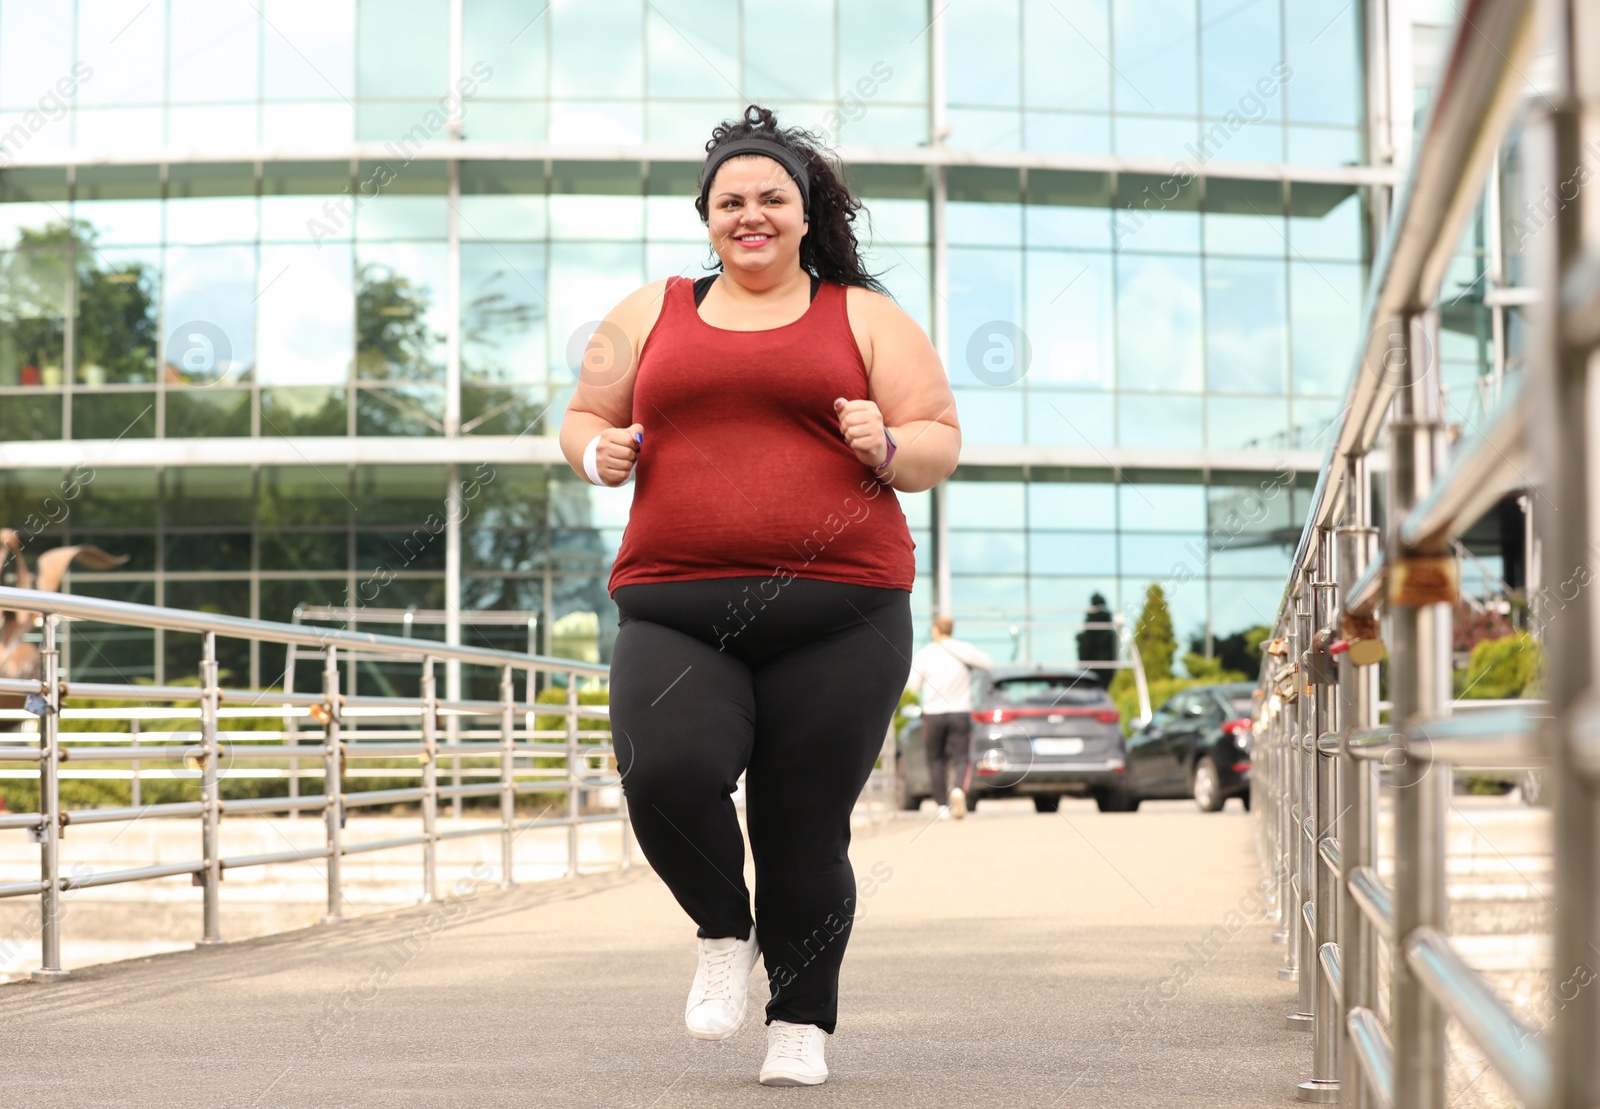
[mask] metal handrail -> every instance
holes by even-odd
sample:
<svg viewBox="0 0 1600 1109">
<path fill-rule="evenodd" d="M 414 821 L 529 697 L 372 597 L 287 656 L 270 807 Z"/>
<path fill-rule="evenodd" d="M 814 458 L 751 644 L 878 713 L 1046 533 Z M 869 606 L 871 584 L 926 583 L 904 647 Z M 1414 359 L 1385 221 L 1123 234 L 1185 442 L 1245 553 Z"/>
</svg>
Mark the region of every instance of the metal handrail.
<svg viewBox="0 0 1600 1109">
<path fill-rule="evenodd" d="M 500 882 L 512 884 L 515 834 L 530 827 L 567 828 L 566 874 L 578 874 L 578 828 L 585 823 L 616 823 L 622 831 L 620 865 L 631 866 L 632 851 L 625 803 L 614 812 L 583 813 L 584 792 L 619 785 L 609 730 L 591 725 L 609 718 L 609 707 L 578 704 L 578 680 L 609 675 L 608 667 L 576 660 L 238 618 L 108 600 L 0 587 L 0 609 L 44 614 L 38 679 L 0 679 L 0 692 L 34 694 L 38 699 L 23 716 L 37 720 L 37 745 L 14 741 L 0 748 L 0 760 L 38 765 L 39 812 L 0 815 L 0 828 L 30 829 L 40 843 L 40 879 L 0 885 L 0 898 L 39 895 L 41 964 L 33 978 L 47 982 L 67 975 L 61 964 L 61 897 L 65 891 L 191 874 L 202 888 L 202 945 L 220 943 L 220 883 L 223 870 L 316 858 L 327 860 L 327 923 L 343 919 L 342 858 L 360 853 L 421 846 L 423 900 L 437 899 L 437 844 L 441 839 L 500 834 Z M 62 669 L 59 635 L 63 618 L 199 633 L 203 644 L 198 687 L 73 683 Z M 193 861 L 66 875 L 61 872 L 60 835 L 69 826 L 157 819 L 200 819 L 200 857 Z M 68 810 L 61 805 L 61 779 L 75 763 L 125 763 L 136 782 L 142 764 L 180 760 L 198 770 L 200 800 Z M 317 647 L 323 663 L 323 688 L 319 694 L 223 689 L 217 677 L 217 636 Z M 222 858 L 220 824 L 229 815 L 320 811 L 327 841 L 316 849 Z M 223 801 L 220 788 L 224 760 L 320 761 L 323 794 Z M 341 692 L 342 651 L 415 660 L 421 673 L 417 698 L 348 696 Z M 376 805 L 420 804 L 421 828 L 417 834 L 346 843 L 343 832 L 347 814 Z M 437 696 L 433 668 L 449 661 L 495 667 L 501 674 L 499 701 L 443 700 Z M 419 786 L 363 791 L 344 786 L 349 764 L 375 758 L 415 758 Z M 476 827 L 440 830 L 437 818 L 440 799 L 498 797 L 498 818 Z M 63 731 L 63 717 L 103 720 L 179 719 L 195 721 L 194 730 L 120 733 Z M 477 760 L 492 783 L 443 786 L 436 768 L 439 756 Z M 557 817 L 518 818 L 514 799 L 534 789 L 566 795 L 565 812 Z M 451 716 L 497 717 L 497 727 L 461 732 L 495 742 L 441 742 L 440 721 Z M 224 716 L 281 717 L 291 730 L 265 733 L 231 732 L 220 726 Z M 186 702 L 198 706 L 75 710 L 66 702 L 90 697 L 144 702 Z M 565 704 L 532 701 L 531 674 L 565 676 Z M 534 715 L 561 717 L 565 728 L 541 731 L 531 728 Z M 513 674 L 529 673 L 528 700 L 515 699 Z M 386 725 L 368 732 L 379 742 L 361 742 L 363 718 Z M 560 769 L 532 767 L 535 758 L 559 758 Z M 292 786 L 304 772 L 291 769 Z"/>
<path fill-rule="evenodd" d="M 1563 198 L 1530 262 L 1529 286 L 1548 290 L 1531 319 L 1524 382 L 1504 389 L 1502 406 L 1447 465 L 1449 433 L 1436 357 L 1439 284 L 1521 99 L 1534 38 L 1534 0 L 1469 0 L 1462 7 L 1426 126 L 1376 263 L 1346 406 L 1315 487 L 1261 670 L 1262 707 L 1253 729 L 1252 809 L 1261 857 L 1272 862 L 1285 956 L 1279 974 L 1299 985 L 1289 1027 L 1312 1031 L 1311 1075 L 1296 1092 L 1305 1101 L 1444 1109 L 1447 1023 L 1454 1019 L 1523 1100 L 1535 1109 L 1600 1105 L 1600 994 L 1571 999 L 1539 1038 L 1466 962 L 1446 936 L 1447 817 L 1453 767 L 1547 767 L 1553 780 L 1556 865 L 1553 964 L 1563 974 L 1588 964 L 1600 938 L 1600 808 L 1591 785 L 1600 773 L 1600 715 L 1589 693 L 1600 645 L 1588 577 L 1573 591 L 1574 569 L 1592 565 L 1591 483 L 1600 442 L 1591 417 L 1592 361 L 1600 327 L 1571 318 L 1600 304 L 1600 244 L 1582 242 L 1598 225 L 1592 192 Z M 1558 596 L 1540 595 L 1531 625 L 1547 646 L 1546 701 L 1474 705 L 1452 698 L 1452 607 L 1460 596 L 1458 539 L 1498 498 L 1531 488 L 1541 549 L 1538 580 L 1563 583 Z M 1596 13 L 1569 0 L 1547 0 L 1558 51 L 1556 88 L 1528 105 L 1529 196 L 1593 176 L 1579 139 L 1596 125 Z M 1377 876 L 1378 791 L 1393 787 L 1393 886 Z M 1388 465 L 1383 527 L 1375 527 L 1366 460 L 1383 431 Z M 1380 960 L 1391 971 L 1390 1040 L 1376 1016 Z M 1355 646 L 1373 637 L 1384 640 L 1390 705 L 1380 706 L 1377 655 Z"/>
</svg>

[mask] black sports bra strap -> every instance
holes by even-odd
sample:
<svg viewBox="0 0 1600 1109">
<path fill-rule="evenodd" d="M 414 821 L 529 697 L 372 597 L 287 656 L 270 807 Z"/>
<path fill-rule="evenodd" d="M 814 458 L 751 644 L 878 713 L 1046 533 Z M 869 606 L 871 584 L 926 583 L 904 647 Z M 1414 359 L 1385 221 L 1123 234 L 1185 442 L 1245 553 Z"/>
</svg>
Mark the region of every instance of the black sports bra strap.
<svg viewBox="0 0 1600 1109">
<path fill-rule="evenodd" d="M 694 282 L 694 301 L 697 308 L 701 305 L 718 274 L 712 274 L 698 278 Z M 820 289 L 821 279 L 813 274 L 810 279 L 810 300 L 814 301 Z"/>
</svg>

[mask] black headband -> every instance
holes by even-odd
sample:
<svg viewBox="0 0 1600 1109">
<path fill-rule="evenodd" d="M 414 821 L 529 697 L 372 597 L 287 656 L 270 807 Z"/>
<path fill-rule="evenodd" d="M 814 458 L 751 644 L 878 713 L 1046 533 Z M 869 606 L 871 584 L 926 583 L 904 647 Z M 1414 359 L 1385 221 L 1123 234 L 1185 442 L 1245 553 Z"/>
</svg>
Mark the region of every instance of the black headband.
<svg viewBox="0 0 1600 1109">
<path fill-rule="evenodd" d="M 803 210 L 809 211 L 809 176 L 803 161 L 793 152 L 771 139 L 760 137 L 747 137 L 723 144 L 709 154 L 701 172 L 700 181 L 700 193 L 703 204 L 707 199 L 709 190 L 719 166 L 731 157 L 750 154 L 756 154 L 770 158 L 784 167 L 801 191 Z"/>
</svg>

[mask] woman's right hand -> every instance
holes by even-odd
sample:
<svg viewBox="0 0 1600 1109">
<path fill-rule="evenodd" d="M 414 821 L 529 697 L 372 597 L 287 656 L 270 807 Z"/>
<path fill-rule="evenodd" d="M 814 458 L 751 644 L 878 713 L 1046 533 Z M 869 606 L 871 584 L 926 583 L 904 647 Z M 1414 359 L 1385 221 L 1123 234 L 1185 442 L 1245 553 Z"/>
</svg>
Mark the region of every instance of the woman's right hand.
<svg viewBox="0 0 1600 1109">
<path fill-rule="evenodd" d="M 637 460 L 642 443 L 642 424 L 636 423 L 626 428 L 607 428 L 599 434 L 600 441 L 596 449 L 596 470 L 607 486 L 619 486 L 627 480 Z"/>
</svg>

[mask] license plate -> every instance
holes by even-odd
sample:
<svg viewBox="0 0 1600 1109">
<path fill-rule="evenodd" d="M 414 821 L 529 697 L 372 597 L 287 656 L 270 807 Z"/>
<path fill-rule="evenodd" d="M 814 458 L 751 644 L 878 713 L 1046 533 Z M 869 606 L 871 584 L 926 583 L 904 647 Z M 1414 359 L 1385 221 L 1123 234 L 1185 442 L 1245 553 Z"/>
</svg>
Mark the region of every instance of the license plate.
<svg viewBox="0 0 1600 1109">
<path fill-rule="evenodd" d="M 1061 756 L 1082 754 L 1084 742 L 1081 738 L 1034 738 L 1033 743 L 1033 750 L 1036 755 L 1047 756 Z"/>
</svg>

